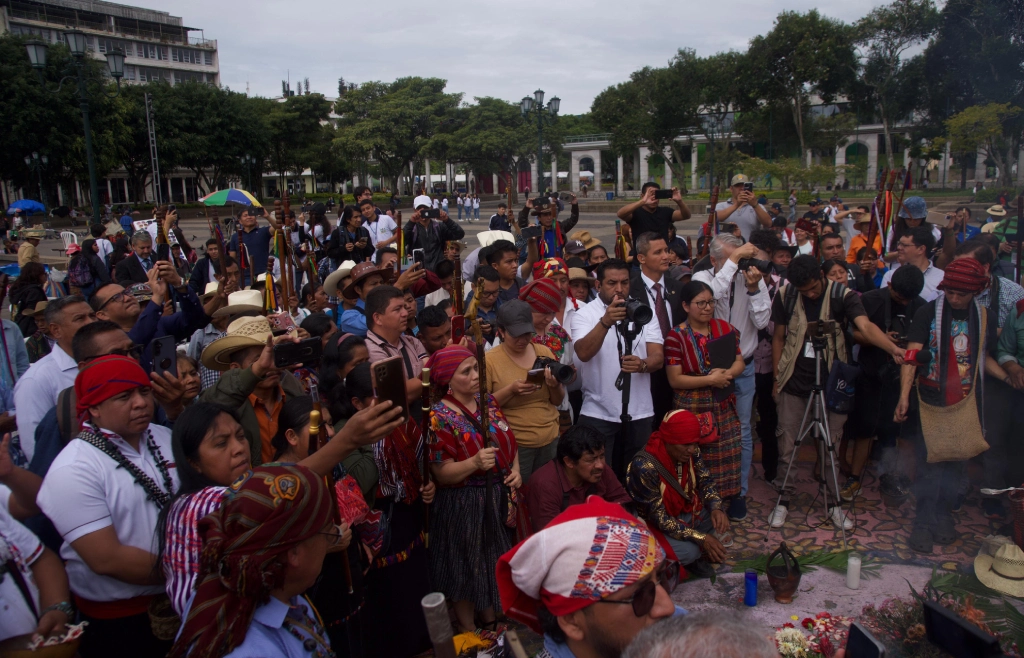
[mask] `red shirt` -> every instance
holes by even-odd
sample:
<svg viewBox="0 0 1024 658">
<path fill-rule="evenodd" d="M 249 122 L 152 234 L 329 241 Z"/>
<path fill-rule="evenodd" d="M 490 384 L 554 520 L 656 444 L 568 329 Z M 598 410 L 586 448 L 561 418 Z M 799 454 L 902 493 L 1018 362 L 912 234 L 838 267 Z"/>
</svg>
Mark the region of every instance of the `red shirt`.
<svg viewBox="0 0 1024 658">
<path fill-rule="evenodd" d="M 607 501 L 620 504 L 630 503 L 631 499 L 619 482 L 611 468 L 606 466 L 602 475 L 602 479 L 595 484 L 585 483 L 573 488 L 565 473 L 564 468 L 556 458 L 550 461 L 533 473 L 526 487 L 526 500 L 534 532 L 541 530 L 556 516 L 568 506 L 584 503 L 589 495 L 596 495 Z"/>
</svg>

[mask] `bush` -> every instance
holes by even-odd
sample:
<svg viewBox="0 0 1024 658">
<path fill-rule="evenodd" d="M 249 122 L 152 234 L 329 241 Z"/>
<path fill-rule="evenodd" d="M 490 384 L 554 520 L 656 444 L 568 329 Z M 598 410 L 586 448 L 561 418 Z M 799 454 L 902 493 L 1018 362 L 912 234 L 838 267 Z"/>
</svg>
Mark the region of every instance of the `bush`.
<svg viewBox="0 0 1024 658">
<path fill-rule="evenodd" d="M 975 195 L 975 201 L 979 203 L 997 203 L 999 195 L 1006 191 L 1008 200 L 1007 205 L 1014 209 L 1016 206 L 1016 200 L 1019 195 L 1024 193 L 1024 189 L 1017 190 L 995 187 L 982 189 Z M 969 190 L 964 191 L 969 194 Z"/>
</svg>

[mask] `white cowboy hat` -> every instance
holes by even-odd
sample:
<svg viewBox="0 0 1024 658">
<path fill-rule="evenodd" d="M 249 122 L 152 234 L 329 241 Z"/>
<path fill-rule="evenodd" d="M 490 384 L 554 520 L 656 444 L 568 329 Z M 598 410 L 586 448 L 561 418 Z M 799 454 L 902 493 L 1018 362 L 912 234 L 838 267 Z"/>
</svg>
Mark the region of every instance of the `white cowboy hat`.
<svg viewBox="0 0 1024 658">
<path fill-rule="evenodd" d="M 1016 597 L 1024 597 L 1024 551 L 1014 543 L 999 546 L 994 557 L 983 551 L 976 557 L 974 565 L 977 578 L 986 586 L 999 592 Z"/>
<path fill-rule="evenodd" d="M 1007 215 L 1005 208 L 1001 205 L 997 204 L 990 207 L 986 210 L 986 213 L 991 216 L 999 217 L 1003 217 Z"/>
<path fill-rule="evenodd" d="M 346 260 L 333 272 L 326 277 L 323 285 L 325 293 L 329 296 L 335 297 L 339 296 L 339 290 L 338 285 L 342 279 L 348 276 L 356 265 L 354 261 L 350 260 Z"/>
<path fill-rule="evenodd" d="M 500 240 L 506 240 L 515 244 L 515 237 L 511 232 L 496 230 L 488 230 L 486 231 L 482 231 L 477 234 L 478 240 L 480 242 L 481 248 L 485 248 Z"/>
<path fill-rule="evenodd" d="M 202 364 L 211 370 L 224 371 L 229 370 L 231 354 L 247 347 L 261 347 L 266 345 L 267 340 L 272 334 L 270 325 L 266 318 L 259 316 L 248 316 L 235 319 L 229 325 L 225 336 L 217 339 L 208 345 L 203 351 L 201 357 Z"/>
<path fill-rule="evenodd" d="M 216 318 L 254 312 L 262 313 L 264 309 L 264 303 L 262 293 L 260 290 L 247 289 L 234 292 L 228 295 L 228 305 L 214 312 L 213 317 Z"/>
<path fill-rule="evenodd" d="M 204 291 L 200 298 L 202 302 L 206 302 L 214 296 L 216 295 L 218 289 L 219 283 L 215 281 L 213 281 L 206 284 Z"/>
</svg>

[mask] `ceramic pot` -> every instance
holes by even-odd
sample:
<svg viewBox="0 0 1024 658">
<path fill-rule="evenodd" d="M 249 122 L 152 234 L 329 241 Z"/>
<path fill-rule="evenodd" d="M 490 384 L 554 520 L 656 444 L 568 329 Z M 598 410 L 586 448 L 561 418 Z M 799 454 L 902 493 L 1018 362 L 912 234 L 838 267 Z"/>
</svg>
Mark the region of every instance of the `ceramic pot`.
<svg viewBox="0 0 1024 658">
<path fill-rule="evenodd" d="M 800 566 L 795 557 L 783 540 L 778 548 L 769 557 L 766 569 L 767 580 L 775 595 L 775 601 L 786 605 L 792 602 L 793 594 L 797 591 L 801 578 Z M 773 562 L 781 556 L 782 563 L 773 567 Z"/>
</svg>

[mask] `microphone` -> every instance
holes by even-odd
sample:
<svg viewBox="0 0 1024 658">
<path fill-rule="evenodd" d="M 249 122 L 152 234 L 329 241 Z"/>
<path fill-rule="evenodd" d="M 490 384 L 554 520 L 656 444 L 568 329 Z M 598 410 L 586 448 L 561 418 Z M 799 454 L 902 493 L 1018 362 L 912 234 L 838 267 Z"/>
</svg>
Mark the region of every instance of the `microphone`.
<svg viewBox="0 0 1024 658">
<path fill-rule="evenodd" d="M 907 364 L 913 364 L 919 366 L 928 366 L 932 359 L 930 351 L 925 349 L 914 349 L 912 350 L 906 350 L 904 357 L 904 362 Z"/>
</svg>

